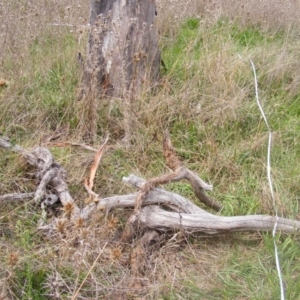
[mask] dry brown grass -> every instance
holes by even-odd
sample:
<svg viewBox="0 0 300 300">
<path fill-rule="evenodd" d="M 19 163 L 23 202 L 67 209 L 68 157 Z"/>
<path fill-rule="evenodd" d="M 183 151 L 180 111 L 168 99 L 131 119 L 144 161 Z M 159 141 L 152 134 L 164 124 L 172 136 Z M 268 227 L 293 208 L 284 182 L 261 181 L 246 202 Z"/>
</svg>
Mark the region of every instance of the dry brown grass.
<svg viewBox="0 0 300 300">
<path fill-rule="evenodd" d="M 112 144 L 105 154 L 95 179 L 95 191 L 101 195 L 123 194 L 130 190 L 121 183 L 121 178 L 131 172 L 149 179 L 167 170 L 161 154 L 161 130 L 170 127 L 175 138 L 174 143 L 182 158 L 192 169 L 209 178 L 216 186 L 215 196 L 220 198 L 226 207 L 225 214 L 272 212 L 273 208 L 265 180 L 265 131 L 253 107 L 253 80 L 248 60 L 250 54 L 259 67 L 262 101 L 267 105 L 268 85 L 275 89 L 273 97 L 277 97 L 276 82 L 287 104 L 298 94 L 300 84 L 299 67 L 299 44 L 295 38 L 292 45 L 289 38 L 296 34 L 291 28 L 300 24 L 300 5 L 298 1 L 248 1 L 243 4 L 239 1 L 157 0 L 158 12 L 157 20 L 163 48 L 175 42 L 183 20 L 192 16 L 200 19 L 199 31 L 211 33 L 202 35 L 202 58 L 192 61 L 188 55 L 194 47 L 194 41 L 190 42 L 186 50 L 187 58 L 177 58 L 183 62 L 184 75 L 178 79 L 176 66 L 170 66 L 168 75 L 164 77 L 156 94 L 143 96 L 135 107 L 134 149 L 125 150 L 118 144 L 124 133 L 124 125 L 121 101 L 101 102 L 98 106 L 99 120 L 96 144 L 100 144 L 106 130 L 110 131 Z M 80 1 L 23 1 L 11 0 L 0 3 L 1 30 L 0 35 L 0 76 L 7 84 L 0 88 L 0 131 L 25 147 L 34 147 L 68 123 L 70 128 L 60 139 L 78 142 L 78 105 L 75 100 L 81 68 L 77 60 L 78 52 L 85 53 L 86 47 L 88 7 Z M 39 213 L 31 203 L 3 205 L 0 210 L 0 262 L 3 267 L 0 273 L 0 297 L 7 299 L 41 299 L 33 293 L 35 288 L 46 294 L 45 299 L 72 299 L 103 247 L 107 244 L 95 267 L 79 292 L 78 299 L 124 299 L 125 295 L 130 299 L 139 298 L 128 288 L 127 281 L 130 272 L 128 264 L 130 249 L 121 252 L 117 243 L 130 212 L 117 210 L 107 215 L 100 211 L 88 222 L 72 229 L 68 223 L 60 223 L 56 236 L 49 239 L 35 231 Z M 146 287 L 140 298 L 153 299 L 232 299 L 232 295 L 249 292 L 235 297 L 242 299 L 251 299 L 251 293 L 265 290 L 263 278 L 274 275 L 272 247 L 265 248 L 269 238 L 256 234 L 225 236 L 210 238 L 197 235 L 188 237 L 177 233 L 170 233 L 161 248 L 149 256 L 148 267 L 144 276 Z M 289 121 L 287 129 L 278 126 L 275 141 L 277 163 L 285 160 L 289 150 L 295 154 L 294 169 L 291 162 L 274 168 L 277 195 L 284 195 L 278 200 L 280 213 L 288 215 L 297 214 L 298 193 L 297 152 L 293 147 L 298 142 L 292 132 L 297 131 L 297 117 Z M 221 15 L 230 19 L 224 26 L 230 27 L 236 20 L 243 26 L 257 24 L 271 36 L 282 30 L 286 30 L 286 41 L 279 45 L 272 44 L 269 48 L 262 47 L 237 49 L 227 38 L 211 30 Z M 51 147 L 53 155 L 67 170 L 70 189 L 79 206 L 83 205 L 86 194 L 82 182 L 88 171 L 93 154 L 78 149 Z M 0 165 L 0 193 L 35 191 L 36 187 L 19 158 L 12 154 L 1 152 Z M 262 265 L 267 274 L 255 273 L 257 284 L 252 290 L 248 288 L 246 279 L 237 276 L 236 280 L 246 287 L 233 294 L 223 295 L 230 273 L 220 276 L 226 269 L 249 261 L 254 263 L 255 253 L 261 253 L 263 259 L 256 268 Z M 190 190 L 182 183 L 177 191 L 189 196 Z M 290 267 L 284 277 L 295 276 L 297 269 Z M 282 105 L 278 101 L 275 106 L 267 107 L 269 113 Z M 282 82 L 284 77 L 289 77 L 288 82 Z M 285 110 L 277 119 L 284 118 Z M 246 274 L 253 270 L 247 267 Z"/>
<path fill-rule="evenodd" d="M 212 23 L 214 22 L 222 16 L 233 20 L 237 20 L 243 24 L 260 24 L 264 29 L 271 30 L 277 30 L 280 28 L 287 28 L 293 25 L 299 25 L 300 15 L 300 3 L 294 0 L 290 0 L 283 2 L 279 0 L 252 0 L 248 1 L 222 0 L 204 0 L 200 1 L 194 0 L 188 0 L 183 2 L 178 0 L 158 0 L 157 3 L 158 9 L 163 17 L 158 20 L 160 31 L 164 32 L 168 31 L 168 33 L 176 31 L 177 25 L 181 23 L 186 17 L 198 17 Z M 167 22 L 172 26 L 165 26 Z"/>
</svg>

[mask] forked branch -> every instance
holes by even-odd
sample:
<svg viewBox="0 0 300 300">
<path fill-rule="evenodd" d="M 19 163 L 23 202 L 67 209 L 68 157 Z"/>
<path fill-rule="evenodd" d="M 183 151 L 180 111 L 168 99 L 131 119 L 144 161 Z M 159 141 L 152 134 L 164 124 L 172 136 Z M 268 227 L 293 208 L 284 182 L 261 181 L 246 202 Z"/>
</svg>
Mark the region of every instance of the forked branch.
<svg viewBox="0 0 300 300">
<path fill-rule="evenodd" d="M 79 218 L 84 220 L 88 219 L 95 210 L 104 210 L 108 211 L 114 208 L 136 208 L 137 201 L 136 200 L 141 194 L 140 190 L 146 191 L 141 199 L 139 213 L 134 215 L 140 226 L 157 230 L 182 230 L 188 232 L 200 232 L 208 234 L 241 231 L 272 231 L 277 217 L 265 215 L 258 215 L 225 217 L 212 214 L 199 207 L 187 199 L 175 193 L 172 193 L 156 187 L 157 185 L 182 179 L 186 179 L 204 194 L 204 190 L 211 189 L 211 186 L 205 183 L 191 171 L 185 168 L 177 158 L 168 139 L 166 139 L 168 153 L 165 151 L 167 162 L 170 167 L 174 168 L 174 173 L 155 178 L 151 180 L 146 181 L 134 175 L 123 178 L 123 181 L 139 190 L 139 192 L 131 194 L 100 198 L 96 193 L 92 192 L 95 200 L 81 209 L 77 206 L 69 192 L 67 184 L 65 182 L 66 177 L 65 170 L 58 164 L 54 160 L 49 150 L 41 147 L 28 151 L 19 146 L 10 144 L 9 140 L 0 138 L 0 148 L 14 151 L 19 153 L 24 156 L 28 163 L 36 167 L 36 176 L 40 182 L 35 193 L 1 195 L 0 200 L 2 203 L 6 201 L 23 201 L 31 198 L 39 202 L 50 190 L 52 194 L 49 197 L 55 198 L 54 195 L 59 199 L 64 207 L 65 214 L 69 213 L 68 217 L 75 221 Z M 293 220 L 282 218 L 277 218 L 277 229 L 289 234 L 299 232 L 300 228 L 300 222 Z M 54 227 L 54 222 L 40 228 Z M 168 208 L 168 211 L 162 208 Z M 143 187 L 147 186 L 148 190 Z"/>
<path fill-rule="evenodd" d="M 195 194 L 200 201 L 209 207 L 213 208 L 214 210 L 218 211 L 223 207 L 218 202 L 206 195 L 205 190 L 211 191 L 213 186 L 206 183 L 193 172 L 184 166 L 182 162 L 178 158 L 172 145 L 170 137 L 168 132 L 166 130 L 165 136 L 163 142 L 163 154 L 167 165 L 172 169 L 173 173 L 167 174 L 157 177 L 153 178 L 149 180 L 140 187 L 138 194 L 136 199 L 135 212 L 137 212 L 141 209 L 143 200 L 152 188 L 153 189 L 159 185 L 166 184 L 172 182 L 177 182 L 184 179 L 188 181 L 191 185 Z"/>
</svg>

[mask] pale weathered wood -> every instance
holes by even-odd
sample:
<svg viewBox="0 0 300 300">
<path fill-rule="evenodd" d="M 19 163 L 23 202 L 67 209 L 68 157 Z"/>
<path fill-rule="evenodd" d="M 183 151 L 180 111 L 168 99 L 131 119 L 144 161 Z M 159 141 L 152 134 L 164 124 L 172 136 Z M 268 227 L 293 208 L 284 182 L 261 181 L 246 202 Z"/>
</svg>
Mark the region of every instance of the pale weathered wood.
<svg viewBox="0 0 300 300">
<path fill-rule="evenodd" d="M 276 220 L 276 216 L 260 215 L 252 215 L 227 217 L 201 214 L 190 214 L 169 212 L 162 209 L 157 206 L 148 206 L 143 208 L 139 218 L 140 223 L 146 227 L 161 230 L 182 230 L 189 233 L 196 232 L 211 234 L 246 231 L 273 231 Z M 300 222 L 298 221 L 282 218 L 279 217 L 277 221 L 277 230 L 282 232 L 291 234 L 294 233 L 298 233 L 300 229 Z"/>
<path fill-rule="evenodd" d="M 143 205 L 158 204 L 162 204 L 170 208 L 175 211 L 179 212 L 183 212 L 192 214 L 194 213 L 203 214 L 207 214 L 211 215 L 211 214 L 193 203 L 185 198 L 175 193 L 170 192 L 160 188 L 153 188 L 149 193 L 143 201 Z M 123 177 L 123 181 L 128 184 L 136 188 L 137 189 L 141 188 L 146 181 L 143 179 L 131 173 L 128 177 Z"/>
<path fill-rule="evenodd" d="M 152 188 L 145 196 L 142 203 L 142 207 L 139 214 L 133 215 L 129 223 L 133 224 L 137 220 L 139 225 L 148 228 L 159 230 L 182 230 L 186 232 L 200 232 L 208 234 L 212 234 L 241 231 L 272 231 L 277 217 L 265 215 L 255 215 L 226 217 L 214 215 L 205 211 L 183 197 L 174 193 L 168 192 L 160 188 Z M 102 199 L 95 193 L 95 201 L 85 206 L 82 210 L 75 204 L 73 199 L 69 192 L 65 179 L 66 175 L 64 169 L 58 164 L 54 160 L 49 150 L 41 147 L 28 151 L 17 145 L 13 145 L 6 139 L 4 140 L 0 138 L 0 147 L 9 150 L 18 152 L 25 157 L 31 165 L 37 167 L 36 176 L 41 180 L 34 197 L 37 201 L 42 197 L 46 197 L 50 199 L 50 205 L 55 199 L 54 194 L 59 199 L 64 207 L 65 215 L 67 211 L 70 219 L 75 221 L 79 218 L 87 220 L 95 210 L 104 210 L 108 211 L 114 208 L 134 208 L 136 204 L 137 193 L 127 195 L 115 196 Z M 300 229 L 300 221 L 281 218 L 277 218 L 277 230 L 286 233 L 298 233 Z M 127 183 L 139 189 L 145 185 L 146 181 L 134 175 L 122 179 Z M 18 199 L 22 200 L 29 195 L 33 196 L 33 194 L 25 194 L 24 198 L 22 194 L 11 194 L 2 196 L 0 200 Z M 59 221 L 56 221 L 39 228 L 43 229 L 55 229 Z M 171 211 L 166 211 L 160 207 L 168 207 Z"/>
<path fill-rule="evenodd" d="M 208 184 L 201 179 L 193 172 L 184 166 L 184 165 L 178 158 L 172 145 L 170 137 L 167 130 L 163 141 L 163 154 L 167 164 L 173 171 L 173 173 L 167 174 L 153 178 L 148 180 L 140 186 L 137 196 L 136 201 L 134 212 L 136 216 L 132 216 L 131 220 L 137 220 L 139 212 L 142 206 L 144 200 L 147 195 L 151 190 L 157 186 L 162 184 L 166 184 L 172 182 L 176 182 L 184 179 L 188 181 L 191 185 L 197 198 L 206 205 L 216 210 L 220 210 L 222 207 L 222 205 L 213 199 L 206 195 L 205 190 L 212 190 L 212 185 Z"/>
<path fill-rule="evenodd" d="M 3 202 L 16 202 L 20 201 L 29 200 L 34 198 L 35 194 L 34 192 L 30 193 L 15 193 L 3 195 L 0 195 L 0 203 Z"/>
<path fill-rule="evenodd" d="M 173 170 L 174 174 L 180 174 L 180 179 L 186 179 L 191 185 L 195 194 L 199 200 L 209 207 L 210 207 L 217 211 L 221 210 L 222 205 L 210 197 L 205 193 L 206 190 L 211 191 L 213 187 L 205 182 L 196 174 L 183 165 L 183 164 L 178 158 L 172 144 L 168 130 L 167 132 L 166 130 L 163 142 L 163 154 L 167 165 Z M 172 181 L 174 180 L 169 180 Z"/>
<path fill-rule="evenodd" d="M 24 149 L 18 145 L 14 145 L 6 138 L 0 138 L 0 147 L 4 149 L 13 151 L 18 153 L 24 157 L 28 164 L 33 165 L 36 169 L 34 176 L 39 180 L 39 184 L 36 191 L 34 195 L 34 201 L 39 202 L 43 200 L 46 195 L 51 198 L 51 194 L 53 194 L 53 198 L 57 197 L 61 202 L 63 206 L 68 208 L 68 213 L 71 218 L 78 218 L 80 211 L 69 192 L 68 186 L 65 182 L 66 174 L 65 170 L 53 159 L 51 152 L 47 149 L 43 147 L 37 147 L 30 151 Z"/>
<path fill-rule="evenodd" d="M 203 214 L 212 215 L 212 214 L 199 207 L 187 199 L 175 193 L 170 192 L 159 188 L 155 188 L 150 191 L 145 198 L 143 202 L 144 206 L 159 204 L 165 207 L 167 207 L 173 211 L 179 212 Z M 87 220 L 90 216 L 95 210 L 102 210 L 108 212 L 115 208 L 134 208 L 137 195 L 137 193 L 131 193 L 133 194 L 122 195 L 118 195 L 104 198 L 98 197 L 95 202 L 91 203 L 82 209 L 80 215 L 83 219 Z M 128 177 L 124 177 L 123 180 L 126 183 L 137 188 L 146 182 L 145 180 L 132 174 Z"/>
<path fill-rule="evenodd" d="M 18 153 L 22 155 L 30 165 L 35 166 L 36 162 L 37 164 L 35 157 L 28 151 L 22 148 L 21 146 L 12 144 L 10 141 L 11 140 L 7 137 L 0 137 L 0 148 Z"/>
</svg>

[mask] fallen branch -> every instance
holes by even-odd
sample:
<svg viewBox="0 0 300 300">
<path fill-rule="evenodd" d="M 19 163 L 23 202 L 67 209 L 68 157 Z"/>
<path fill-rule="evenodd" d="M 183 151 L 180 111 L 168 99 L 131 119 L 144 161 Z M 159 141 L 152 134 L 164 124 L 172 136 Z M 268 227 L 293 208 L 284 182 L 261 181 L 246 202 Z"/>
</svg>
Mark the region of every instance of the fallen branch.
<svg viewBox="0 0 300 300">
<path fill-rule="evenodd" d="M 191 185 L 195 194 L 199 200 L 209 207 L 210 207 L 217 211 L 221 210 L 222 205 L 213 199 L 207 196 L 204 191 L 211 191 L 213 186 L 206 183 L 193 172 L 187 168 L 182 164 L 177 157 L 174 149 L 171 142 L 170 137 L 168 132 L 166 132 L 165 137 L 163 143 L 163 152 L 167 165 L 172 169 L 174 173 L 180 175 L 181 179 L 186 179 Z"/>
<path fill-rule="evenodd" d="M 15 193 L 3 195 L 0 195 L 0 202 L 16 202 L 20 201 L 29 200 L 34 198 L 35 194 L 34 192 L 30 193 Z"/>
<path fill-rule="evenodd" d="M 266 215 L 255 215 L 226 217 L 214 215 L 200 208 L 187 199 L 175 193 L 172 193 L 159 188 L 155 188 L 149 192 L 143 202 L 144 206 L 139 217 L 140 225 L 145 228 L 149 228 L 166 231 L 167 230 L 182 230 L 188 232 L 200 232 L 208 234 L 213 234 L 229 232 L 250 231 L 272 231 L 275 223 L 275 217 Z M 100 200 L 97 206 L 98 209 L 127 208 L 133 208 L 135 204 L 135 198 L 137 194 L 124 195 L 105 198 Z M 297 233 L 300 229 L 300 221 L 283 218 L 278 218 L 278 230 L 287 233 Z M 143 185 L 144 180 L 134 175 L 131 175 L 122 179 L 127 183 L 138 188 L 139 186 Z M 158 206 L 158 204 L 166 206 L 174 211 L 167 211 Z"/>
<path fill-rule="evenodd" d="M 180 181 L 184 179 L 190 183 L 197 198 L 206 205 L 218 211 L 222 208 L 222 205 L 213 199 L 206 195 L 205 190 L 212 191 L 212 186 L 206 183 L 193 172 L 184 166 L 182 162 L 177 158 L 176 154 L 171 142 L 170 137 L 167 131 L 163 142 L 163 154 L 167 164 L 173 171 L 173 173 L 167 174 L 147 180 L 140 188 L 136 199 L 136 203 L 134 211 L 134 216 L 132 216 L 132 220 L 135 220 L 138 216 L 140 209 L 141 209 L 143 200 L 150 190 L 161 184 L 166 184 L 172 182 L 176 182 Z"/>
<path fill-rule="evenodd" d="M 148 193 L 143 202 L 143 205 L 157 204 L 161 204 L 169 208 L 174 211 L 179 212 L 183 212 L 193 214 L 191 213 L 206 214 L 211 215 L 211 214 L 180 195 L 165 190 L 160 188 L 154 188 Z M 124 177 L 123 180 L 126 183 L 138 189 L 142 187 L 145 183 L 145 180 L 132 174 L 127 177 Z M 101 205 L 102 201 L 98 204 Z M 101 199 L 104 200 L 106 199 Z"/>
<path fill-rule="evenodd" d="M 213 234 L 246 231 L 272 231 L 276 220 L 276 216 L 260 215 L 252 215 L 227 217 L 202 214 L 195 214 L 177 213 L 166 211 L 156 206 L 148 206 L 143 208 L 140 217 L 140 224 L 148 228 L 154 228 L 157 230 L 182 230 L 189 233 L 198 232 L 209 234 Z M 277 230 L 289 234 L 296 233 L 300 230 L 300 222 L 284 218 L 278 218 Z"/>
<path fill-rule="evenodd" d="M 143 183 L 138 191 L 138 192 L 133 213 L 129 218 L 122 238 L 123 242 L 127 242 L 132 238 L 134 234 L 137 229 L 137 225 L 140 218 L 141 209 L 143 205 L 144 200 L 151 190 L 157 186 L 162 184 L 166 184 L 172 182 L 177 182 L 181 180 L 186 179 L 191 185 L 193 189 L 195 194 L 199 200 L 208 206 L 216 210 L 220 210 L 222 207 L 222 205 L 206 195 L 204 191 L 207 190 L 212 190 L 212 186 L 206 183 L 201 179 L 193 172 L 184 166 L 182 162 L 177 158 L 176 154 L 171 142 L 170 137 L 168 132 L 166 131 L 164 140 L 163 141 L 163 154 L 167 164 L 173 171 L 173 173 L 163 175 L 158 177 L 152 178 Z"/>
<path fill-rule="evenodd" d="M 162 230 L 183 230 L 187 232 L 201 232 L 209 234 L 214 234 L 224 232 L 247 231 L 270 231 L 274 228 L 275 217 L 272 216 L 260 215 L 225 217 L 214 215 L 199 207 L 187 199 L 175 193 L 169 192 L 161 188 L 155 186 L 175 180 L 175 181 L 188 178 L 189 182 L 197 189 L 204 193 L 204 190 L 211 189 L 211 186 L 202 181 L 195 173 L 185 168 L 177 158 L 172 147 L 168 137 L 165 141 L 165 149 L 164 153 L 168 164 L 175 172 L 171 174 L 161 176 L 148 181 L 133 175 L 123 178 L 124 182 L 140 190 L 146 186 L 150 189 L 145 193 L 141 199 L 141 209 L 135 220 L 143 227 Z M 56 163 L 48 149 L 40 147 L 28 151 L 17 145 L 12 145 L 7 138 L 0 138 L 0 147 L 9 150 L 17 152 L 24 156 L 29 164 L 36 167 L 35 176 L 39 178 L 40 182 L 35 193 L 17 194 L 9 194 L 0 196 L 0 201 L 19 201 L 33 198 L 36 201 L 44 201 L 44 204 L 53 204 L 58 198 L 64 208 L 64 216 L 74 220 L 80 219 L 87 220 L 95 210 L 102 210 L 109 211 L 115 208 L 136 208 L 136 200 L 141 194 L 140 192 L 124 195 L 114 196 L 101 199 L 98 195 L 90 190 L 89 194 L 93 196 L 94 200 L 82 209 L 77 206 L 69 192 L 68 187 L 64 180 L 66 176 L 65 171 L 60 165 Z M 294 233 L 300 230 L 300 222 L 283 218 L 278 218 L 278 230 L 287 233 Z M 102 153 L 105 142 L 98 152 L 97 162 Z M 54 227 L 55 223 L 51 223 L 40 228 Z M 167 208 L 172 211 L 166 211 L 160 207 Z"/>
<path fill-rule="evenodd" d="M 45 209 L 43 201 L 50 198 L 54 199 L 56 198 L 60 200 L 62 205 L 64 208 L 65 215 L 72 219 L 78 218 L 81 210 L 78 208 L 69 192 L 67 184 L 65 182 L 66 172 L 53 158 L 49 150 L 43 147 L 38 147 L 30 151 L 24 149 L 18 145 L 13 145 L 8 138 L 1 137 L 0 140 L 0 148 L 13 151 L 18 153 L 24 157 L 28 164 L 36 168 L 34 175 L 40 181 L 34 196 L 35 202 L 42 203 L 42 208 Z M 44 220 L 46 214 L 44 209 L 42 215 Z M 8 197 L 6 195 L 2 197 Z"/>
<path fill-rule="evenodd" d="M 160 242 L 165 238 L 159 233 L 166 231 L 182 231 L 188 233 L 199 232 L 212 235 L 222 233 L 246 231 L 272 231 L 276 222 L 277 230 L 289 234 L 298 233 L 300 229 L 300 222 L 288 219 L 265 215 L 256 215 L 225 217 L 212 214 L 199 207 L 187 199 L 175 193 L 169 192 L 156 186 L 167 183 L 185 179 L 190 183 L 198 199 L 210 207 L 217 210 L 221 208 L 220 204 L 206 195 L 205 190 L 211 190 L 212 186 L 200 179 L 195 173 L 183 166 L 176 156 L 167 133 L 164 143 L 164 155 L 168 166 L 172 169 L 173 173 L 154 178 L 147 181 L 134 175 L 124 177 L 123 181 L 137 189 L 136 193 L 114 196 L 101 199 L 92 189 L 95 176 L 106 142 L 101 147 L 96 154 L 89 178 L 85 185 L 91 201 L 82 209 L 77 206 L 69 192 L 68 187 L 65 182 L 66 172 L 60 165 L 56 163 L 48 149 L 40 147 L 28 151 L 17 145 L 12 145 L 8 139 L 0 138 L 0 147 L 9 150 L 20 153 L 28 163 L 36 168 L 35 175 L 39 182 L 35 193 L 27 194 L 11 194 L 0 196 L 0 201 L 10 201 L 25 200 L 31 197 L 36 202 L 41 202 L 42 213 L 39 225 L 39 230 L 46 230 L 50 235 L 53 231 L 64 232 L 68 219 L 75 224 L 82 226 L 84 220 L 89 219 L 92 213 L 98 210 L 103 210 L 107 213 L 114 208 L 134 208 L 133 213 L 128 220 L 119 245 L 123 245 L 123 250 L 132 240 L 133 236 L 137 237 L 135 245 L 132 249 L 129 263 L 131 268 L 128 286 L 135 290 L 142 289 L 145 283 L 143 279 L 147 265 L 147 258 L 153 249 L 160 246 Z M 64 212 L 61 218 L 53 220 L 47 225 L 46 206 L 53 205 L 59 199 L 63 207 Z"/>
</svg>

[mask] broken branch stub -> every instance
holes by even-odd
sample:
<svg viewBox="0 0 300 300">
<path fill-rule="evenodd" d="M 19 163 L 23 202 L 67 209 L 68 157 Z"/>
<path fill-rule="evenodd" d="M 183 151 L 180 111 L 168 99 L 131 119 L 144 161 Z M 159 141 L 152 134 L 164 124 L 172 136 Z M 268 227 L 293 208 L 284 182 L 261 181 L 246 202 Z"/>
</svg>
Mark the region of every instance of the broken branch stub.
<svg viewBox="0 0 300 300">
<path fill-rule="evenodd" d="M 112 96 L 123 99 L 127 97 L 132 97 L 136 99 L 143 87 L 148 87 L 156 84 L 159 78 L 160 64 L 160 52 L 158 46 L 158 35 L 155 26 L 155 1 L 141 1 L 133 0 L 129 1 L 117 0 L 103 0 L 101 1 L 91 0 L 90 21 L 91 28 L 88 41 L 87 59 L 85 65 L 79 98 L 84 100 L 91 90 L 92 77 L 95 77 L 96 83 L 92 88 L 96 89 L 101 96 Z"/>
</svg>

